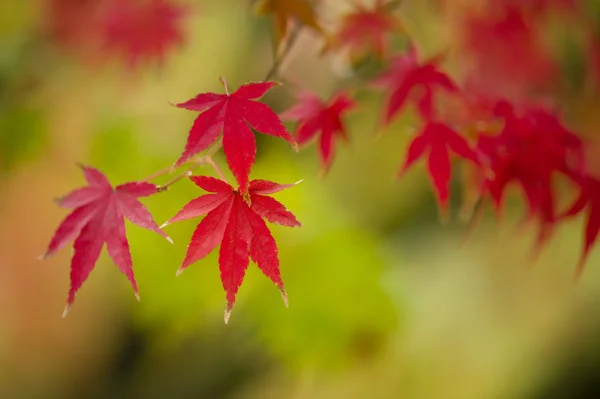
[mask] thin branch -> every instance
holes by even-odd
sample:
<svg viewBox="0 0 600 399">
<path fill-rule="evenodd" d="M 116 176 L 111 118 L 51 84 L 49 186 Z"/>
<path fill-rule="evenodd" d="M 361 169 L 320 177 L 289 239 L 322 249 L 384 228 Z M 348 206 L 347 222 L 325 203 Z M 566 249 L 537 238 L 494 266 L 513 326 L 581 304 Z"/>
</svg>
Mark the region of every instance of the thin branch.
<svg viewBox="0 0 600 399">
<path fill-rule="evenodd" d="M 170 166 L 165 168 L 164 168 L 152 174 L 141 180 L 141 182 L 148 182 L 162 176 L 166 174 L 170 174 L 172 170 L 172 166 Z"/>
<path fill-rule="evenodd" d="M 278 74 L 280 68 L 283 62 L 289 54 L 295 43 L 299 37 L 302 28 L 302 24 L 297 24 L 294 28 L 290 33 L 284 49 L 279 55 L 275 58 L 273 63 L 264 80 L 264 81 L 268 81 L 273 77 Z"/>
<path fill-rule="evenodd" d="M 161 192 L 165 191 L 172 185 L 185 177 L 188 177 L 192 175 L 192 172 L 193 171 L 189 170 L 184 173 L 179 175 L 163 185 L 157 186 L 157 192 Z"/>
</svg>

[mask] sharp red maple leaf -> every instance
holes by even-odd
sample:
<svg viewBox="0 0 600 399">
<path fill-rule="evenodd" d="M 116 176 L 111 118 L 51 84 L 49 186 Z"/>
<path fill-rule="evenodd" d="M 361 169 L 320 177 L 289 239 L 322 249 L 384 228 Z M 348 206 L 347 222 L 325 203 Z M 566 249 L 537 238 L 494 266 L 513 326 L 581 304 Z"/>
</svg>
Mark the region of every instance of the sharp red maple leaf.
<svg viewBox="0 0 600 399">
<path fill-rule="evenodd" d="M 360 4 L 355 4 L 355 10 L 343 16 L 340 27 L 333 35 L 327 48 L 348 48 L 352 58 L 360 58 L 368 54 L 373 53 L 380 58 L 383 58 L 384 54 L 387 49 L 388 45 L 389 34 L 395 30 L 399 30 L 401 25 L 388 9 L 388 6 L 384 0 L 377 0 L 374 5 L 370 8 Z"/>
<path fill-rule="evenodd" d="M 441 123 L 428 121 L 425 126 L 418 136 L 415 137 L 409 145 L 404 163 L 399 173 L 402 174 L 412 166 L 417 160 L 423 156 L 428 149 L 429 152 L 427 160 L 428 168 L 428 173 L 433 184 L 442 216 L 445 217 L 447 213 L 447 205 L 449 197 L 449 190 L 448 186 L 451 178 L 451 171 L 450 150 L 462 158 L 473 162 L 479 165 L 479 160 L 475 152 L 469 145 L 466 139 L 446 125 Z"/>
<path fill-rule="evenodd" d="M 390 69 L 374 81 L 375 85 L 390 91 L 384 121 L 387 125 L 398 114 L 409 99 L 417 100 L 418 111 L 425 119 L 432 119 L 434 112 L 433 94 L 437 88 L 451 93 L 457 91 L 457 87 L 449 76 L 440 70 L 436 64 L 441 60 L 437 57 L 423 63 L 418 63 L 416 50 L 412 48 L 406 55 L 397 57 L 390 62 Z"/>
<path fill-rule="evenodd" d="M 118 0 L 110 2 L 101 18 L 100 23 L 105 49 L 121 55 L 126 59 L 130 67 L 134 68 L 143 60 L 156 60 L 160 63 L 164 62 L 165 53 L 183 42 L 183 33 L 180 25 L 185 14 L 185 9 L 169 0 Z"/>
<path fill-rule="evenodd" d="M 184 103 L 176 104 L 177 107 L 200 112 L 190 131 L 185 149 L 175 166 L 179 166 L 196 154 L 208 148 L 223 132 L 223 150 L 230 169 L 238 182 L 242 193 L 246 193 L 248 184 L 248 177 L 256 156 L 256 144 L 254 135 L 250 127 L 262 133 L 282 138 L 292 145 L 294 149 L 298 151 L 297 144 L 294 139 L 284 126 L 278 116 L 265 104 L 254 100 L 261 97 L 270 89 L 278 83 L 274 82 L 255 82 L 242 85 L 236 92 L 229 94 L 225 80 L 223 78 L 226 94 L 202 93 Z"/>
<path fill-rule="evenodd" d="M 74 252 L 71 263 L 70 279 L 71 283 L 66 306 L 63 317 L 66 315 L 75 298 L 76 293 L 88 277 L 99 257 L 102 247 L 106 242 L 108 253 L 119 269 L 129 280 L 136 296 L 139 300 L 138 288 L 134 276 L 130 251 L 126 236 L 124 218 L 128 219 L 136 225 L 155 232 L 172 242 L 153 220 L 151 214 L 137 199 L 157 193 L 157 187 L 153 184 L 145 182 L 130 182 L 113 188 L 105 176 L 99 170 L 89 167 L 81 166 L 88 186 L 73 191 L 56 202 L 63 208 L 75 208 L 59 225 L 43 257 L 47 258 L 68 244 L 71 240 L 75 239 L 73 246 Z"/>
<path fill-rule="evenodd" d="M 292 227 L 301 225 L 293 214 L 286 209 L 284 205 L 265 194 L 273 194 L 295 184 L 283 185 L 263 180 L 252 180 L 249 184 L 248 194 L 244 195 L 222 180 L 204 176 L 191 176 L 190 180 L 204 190 L 210 193 L 192 200 L 186 205 L 172 218 L 162 226 L 175 222 L 206 215 L 198 225 L 191 238 L 183 263 L 177 271 L 177 275 L 181 274 L 187 267 L 206 256 L 220 244 L 219 261 L 221 280 L 226 293 L 227 306 L 225 313 L 225 322 L 227 323 L 239 288 L 242 284 L 250 257 L 261 270 L 279 289 L 287 306 L 287 297 L 280 274 L 277 245 L 264 220 L 281 225 Z"/>
<path fill-rule="evenodd" d="M 300 93 L 297 104 L 280 115 L 284 120 L 297 120 L 298 124 L 296 130 L 296 138 L 299 145 L 303 145 L 316 136 L 319 131 L 321 133 L 319 145 L 319 151 L 324 172 L 327 172 L 331 165 L 333 159 L 334 149 L 334 137 L 337 135 L 346 141 L 348 138 L 345 129 L 341 120 L 342 115 L 350 110 L 355 106 L 355 102 L 349 97 L 347 93 L 342 92 L 332 97 L 328 103 L 324 103 L 319 97 L 311 93 Z"/>
<path fill-rule="evenodd" d="M 579 277 L 583 271 L 591 249 L 597 239 L 600 232 L 600 180 L 590 176 L 584 176 L 580 181 L 580 195 L 566 212 L 563 216 L 568 217 L 575 216 L 587 207 L 587 220 L 584 238 L 584 246 L 581 258 L 578 266 L 576 270 L 576 277 Z"/>
</svg>

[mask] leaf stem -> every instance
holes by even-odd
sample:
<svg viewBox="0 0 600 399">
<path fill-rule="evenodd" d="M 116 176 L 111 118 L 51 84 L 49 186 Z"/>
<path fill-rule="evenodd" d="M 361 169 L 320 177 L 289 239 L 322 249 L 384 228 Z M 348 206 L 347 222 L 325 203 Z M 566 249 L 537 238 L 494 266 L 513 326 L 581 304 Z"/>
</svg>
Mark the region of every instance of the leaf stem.
<svg viewBox="0 0 600 399">
<path fill-rule="evenodd" d="M 225 91 L 226 95 L 230 96 L 228 95 L 230 94 L 229 92 L 227 82 L 225 78 L 223 77 L 219 77 L 220 82 L 223 84 Z"/>
<path fill-rule="evenodd" d="M 152 174 L 141 180 L 141 182 L 148 182 L 171 172 L 172 168 L 172 166 L 170 166 L 165 168 L 164 168 Z"/>
<path fill-rule="evenodd" d="M 157 192 L 161 192 L 165 191 L 172 185 L 180 180 L 185 177 L 188 177 L 192 175 L 192 170 L 189 170 L 179 175 L 171 180 L 165 184 L 160 186 L 157 186 Z"/>
<path fill-rule="evenodd" d="M 211 157 L 206 157 L 205 162 L 213 167 L 213 168 L 217 173 L 219 175 L 220 179 L 227 183 L 227 179 L 224 176 L 222 172 L 218 166 Z"/>
</svg>

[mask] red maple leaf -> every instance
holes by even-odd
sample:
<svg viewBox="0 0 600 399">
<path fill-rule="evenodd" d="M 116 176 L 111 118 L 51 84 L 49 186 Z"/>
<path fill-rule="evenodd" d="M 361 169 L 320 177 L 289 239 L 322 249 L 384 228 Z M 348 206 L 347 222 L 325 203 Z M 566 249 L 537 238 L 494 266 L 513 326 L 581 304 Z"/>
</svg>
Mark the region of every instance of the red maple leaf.
<svg viewBox="0 0 600 399">
<path fill-rule="evenodd" d="M 440 60 L 439 56 L 419 64 L 415 48 L 411 48 L 406 55 L 394 58 L 390 63 L 390 68 L 373 83 L 390 91 L 388 99 L 384 121 L 387 125 L 398 114 L 409 99 L 416 99 L 419 113 L 426 119 L 433 119 L 434 111 L 433 95 L 436 88 L 449 92 L 457 92 L 457 87 L 447 74 L 439 70 L 437 64 Z"/>
<path fill-rule="evenodd" d="M 566 128 L 560 121 L 556 115 L 543 108 L 535 107 L 528 108 L 520 114 L 516 113 L 512 105 L 506 102 L 499 102 L 496 107 L 495 114 L 504 120 L 505 126 L 497 136 L 480 136 L 477 145 L 478 153 L 489 171 L 484 181 L 483 194 L 490 196 L 498 212 L 501 211 L 505 189 L 512 182 L 517 183 L 522 189 L 528 208 L 526 219 L 537 219 L 540 224 L 536 252 L 550 236 L 557 221 L 555 206 L 556 202 L 553 186 L 553 177 L 557 172 L 575 181 L 583 171 L 583 144 L 580 138 Z"/>
<path fill-rule="evenodd" d="M 60 224 L 53 237 L 43 258 L 47 258 L 68 244 L 71 240 L 75 239 L 73 246 L 74 252 L 71 263 L 70 279 L 71 283 L 66 306 L 63 317 L 66 315 L 75 298 L 76 293 L 88 277 L 99 257 L 102 247 L 106 242 L 108 253 L 119 269 L 129 280 L 139 301 L 138 287 L 133 273 L 131 256 L 125 230 L 125 217 L 137 225 L 160 234 L 172 242 L 153 220 L 151 214 L 137 199 L 157 193 L 157 187 L 153 184 L 145 182 L 132 182 L 123 184 L 113 188 L 105 176 L 98 170 L 90 167 L 82 166 L 82 170 L 89 185 L 73 191 L 56 202 L 63 208 L 75 208 Z"/>
<path fill-rule="evenodd" d="M 255 82 L 242 85 L 236 92 L 229 94 L 225 81 L 223 78 L 226 94 L 202 93 L 187 101 L 176 105 L 180 108 L 201 112 L 194 122 L 189 134 L 185 149 L 175 166 L 179 166 L 196 154 L 208 148 L 223 132 L 223 150 L 230 169 L 238 182 L 242 193 L 246 193 L 248 184 L 248 177 L 256 155 L 256 144 L 254 135 L 250 127 L 262 133 L 285 139 L 297 151 L 297 144 L 294 139 L 284 126 L 278 116 L 265 104 L 254 100 L 260 98 L 270 89 L 278 83 L 274 82 Z"/>
<path fill-rule="evenodd" d="M 273 194 L 295 184 L 283 185 L 263 180 L 252 180 L 249 184 L 248 194 L 244 195 L 222 180 L 204 176 L 191 176 L 190 180 L 204 190 L 210 193 L 192 200 L 186 205 L 172 218 L 161 227 L 171 223 L 196 217 L 206 215 L 198 225 L 191 238 L 183 263 L 177 271 L 177 275 L 181 274 L 187 267 L 206 256 L 220 244 L 219 261 L 221 280 L 226 293 L 227 307 L 225 313 L 225 322 L 227 322 L 239 288 L 243 281 L 250 257 L 261 270 L 279 289 L 287 306 L 287 297 L 280 274 L 277 245 L 264 220 L 281 225 L 292 227 L 301 225 L 292 213 L 287 210 L 284 205 L 265 194 Z"/>
<path fill-rule="evenodd" d="M 463 26 L 464 32 L 462 37 L 467 80 L 473 88 L 478 88 L 481 92 L 500 98 L 509 98 L 514 101 L 526 98 L 532 92 L 542 90 L 552 83 L 557 71 L 556 65 L 544 47 L 539 27 L 526 17 L 524 12 L 516 7 L 505 6 L 500 10 L 492 11 L 482 14 L 467 14 Z"/>
<path fill-rule="evenodd" d="M 319 152 L 324 173 L 330 168 L 334 152 L 334 137 L 337 135 L 347 141 L 348 139 L 345 129 L 341 120 L 342 115 L 347 112 L 355 106 L 355 102 L 349 97 L 347 93 L 342 92 L 332 97 L 328 103 L 323 102 L 319 97 L 311 93 L 301 93 L 298 97 L 298 103 L 280 115 L 284 120 L 298 120 L 295 136 L 299 145 L 303 145 L 316 136 L 318 132 L 321 132 L 319 147 Z"/>
<path fill-rule="evenodd" d="M 120 53 L 127 61 L 130 67 L 134 68 L 143 60 L 156 60 L 160 63 L 164 62 L 165 53 L 183 42 L 183 33 L 180 25 L 185 14 L 185 8 L 172 3 L 171 0 L 117 0 L 112 2 L 107 7 L 100 20 L 104 48 L 115 53 Z"/>
<path fill-rule="evenodd" d="M 581 258 L 578 266 L 576 270 L 576 277 L 580 276 L 584 269 L 586 261 L 592 247 L 596 241 L 600 232 L 600 180 L 590 176 L 584 176 L 580 181 L 580 195 L 566 212 L 563 216 L 568 217 L 577 215 L 587 207 L 587 221 L 585 231 L 584 246 Z"/>
<path fill-rule="evenodd" d="M 388 46 L 388 39 L 389 34 L 400 27 L 400 23 L 397 20 L 390 12 L 387 5 L 384 0 L 376 0 L 375 4 L 370 8 L 360 4 L 355 4 L 355 10 L 343 16 L 341 24 L 331 40 L 330 46 L 335 47 L 344 47 L 349 49 L 352 58 L 359 58 L 368 54 L 373 53 L 380 58 L 382 58 Z"/>
<path fill-rule="evenodd" d="M 460 157 L 473 162 L 479 164 L 478 158 L 475 152 L 469 145 L 466 139 L 446 125 L 441 123 L 429 121 L 418 136 L 413 139 L 408 148 L 405 160 L 400 172 L 401 175 L 407 170 L 420 158 L 425 154 L 427 149 L 429 152 L 427 160 L 428 168 L 428 173 L 433 184 L 442 216 L 446 217 L 449 194 L 449 190 L 448 186 L 451 178 L 451 171 L 450 150 Z"/>
</svg>

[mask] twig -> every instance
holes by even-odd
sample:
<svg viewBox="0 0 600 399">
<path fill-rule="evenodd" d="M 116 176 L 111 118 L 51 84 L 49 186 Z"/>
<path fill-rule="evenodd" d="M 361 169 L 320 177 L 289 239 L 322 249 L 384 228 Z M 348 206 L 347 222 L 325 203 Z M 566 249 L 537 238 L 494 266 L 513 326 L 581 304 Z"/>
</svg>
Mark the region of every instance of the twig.
<svg viewBox="0 0 600 399">
<path fill-rule="evenodd" d="M 152 174 L 141 180 L 141 182 L 148 182 L 166 174 L 170 174 L 172 167 L 173 166 L 169 166 L 169 167 L 164 168 Z"/>
<path fill-rule="evenodd" d="M 193 171 L 189 170 L 184 173 L 179 175 L 171 180 L 165 184 L 160 186 L 157 186 L 157 192 L 161 192 L 165 191 L 172 185 L 178 181 L 185 177 L 188 177 L 192 175 L 192 172 Z"/>
<path fill-rule="evenodd" d="M 277 56 L 274 60 L 273 64 L 265 77 L 264 81 L 268 81 L 279 72 L 279 69 L 285 59 L 289 54 L 294 45 L 298 38 L 302 28 L 302 25 L 298 24 L 294 28 L 290 34 L 285 47 L 281 54 Z"/>
</svg>

